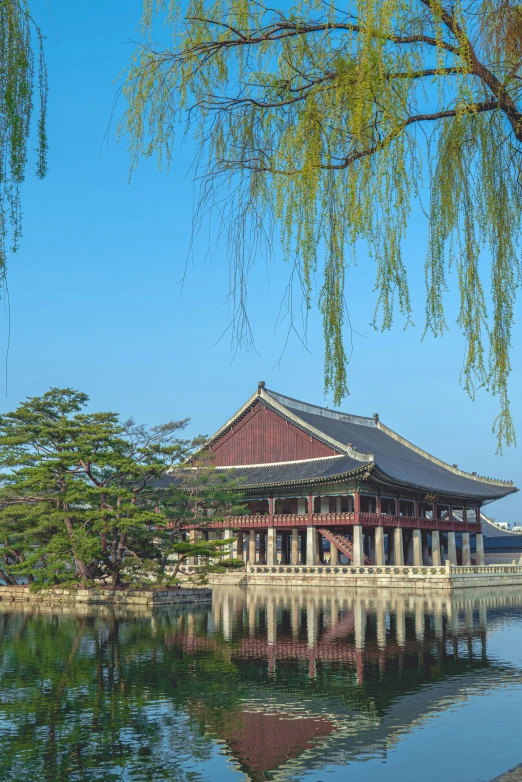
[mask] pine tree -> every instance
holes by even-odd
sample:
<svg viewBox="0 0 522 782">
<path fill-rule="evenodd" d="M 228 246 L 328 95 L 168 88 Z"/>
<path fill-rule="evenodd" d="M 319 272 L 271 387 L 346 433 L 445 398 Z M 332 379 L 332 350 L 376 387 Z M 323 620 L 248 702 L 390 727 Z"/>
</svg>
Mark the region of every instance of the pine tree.
<svg viewBox="0 0 522 782">
<path fill-rule="evenodd" d="M 196 522 L 203 528 L 229 511 L 231 495 L 236 486 L 211 466 L 180 470 L 202 439 L 189 440 L 180 436 L 189 422 L 185 419 L 150 428 L 136 424 L 132 419 L 121 423 L 116 413 L 92 413 L 83 411 L 88 401 L 87 395 L 70 389 L 52 389 L 42 396 L 28 399 L 14 411 L 0 417 L 0 541 L 3 560 L 0 578 L 11 583 L 22 575 L 39 586 L 108 581 L 115 587 L 128 583 L 168 581 L 169 556 L 178 550 L 182 561 L 188 556 L 200 555 L 219 559 L 223 543 L 193 544 L 184 541 L 185 531 Z M 165 477 L 177 465 L 180 477 Z"/>
</svg>

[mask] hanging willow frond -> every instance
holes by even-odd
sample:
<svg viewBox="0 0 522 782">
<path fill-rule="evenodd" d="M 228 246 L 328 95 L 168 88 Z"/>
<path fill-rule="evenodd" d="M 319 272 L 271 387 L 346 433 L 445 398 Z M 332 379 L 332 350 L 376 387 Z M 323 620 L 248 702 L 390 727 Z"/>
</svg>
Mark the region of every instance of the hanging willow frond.
<svg viewBox="0 0 522 782">
<path fill-rule="evenodd" d="M 148 41 L 135 52 L 124 87 L 128 105 L 119 130 L 129 137 L 133 167 L 141 157 L 158 153 L 161 161 L 170 162 L 179 121 L 185 116 L 199 144 L 195 175 L 201 184 L 198 216 L 217 206 L 230 241 L 231 260 L 242 285 L 234 288 L 242 303 L 236 310 L 244 316 L 245 275 L 252 251 L 278 227 L 287 259 L 297 263 L 307 305 L 312 306 L 312 281 L 321 261 L 324 279 L 318 303 L 324 322 L 326 388 L 338 403 L 347 390 L 344 299 L 347 262 L 357 243 L 364 240 L 376 264 L 375 326 L 390 329 L 397 306 L 407 322 L 411 315 L 406 262 L 401 252 L 413 201 L 419 198 L 424 176 L 430 197 L 426 260 L 426 329 L 437 336 L 446 330 L 444 298 L 450 266 L 456 269 L 460 296 L 458 321 L 467 342 L 461 382 L 472 398 L 481 386 L 499 397 L 500 411 L 494 425 L 500 447 L 516 440 L 507 396 L 516 291 L 521 282 L 520 239 L 522 208 L 522 10 L 508 0 L 355 0 L 342 8 L 320 0 L 302 0 L 273 9 L 256 0 L 190 0 L 181 7 L 176 0 L 145 0 L 143 21 Z M 155 13 L 165 14 L 174 36 L 171 49 L 152 43 Z M 483 273 L 489 263 L 489 284 Z"/>
<path fill-rule="evenodd" d="M 47 166 L 46 110 L 47 106 L 47 74 L 43 48 L 43 38 L 40 30 L 31 17 L 27 3 L 23 0 L 0 0 L 0 281 L 5 279 L 7 250 L 9 246 L 12 251 L 17 251 L 22 231 L 22 217 L 20 191 L 27 167 L 28 149 L 32 131 L 33 101 L 36 92 L 39 105 L 38 109 L 36 153 L 36 176 L 41 178 L 45 177 Z"/>
</svg>

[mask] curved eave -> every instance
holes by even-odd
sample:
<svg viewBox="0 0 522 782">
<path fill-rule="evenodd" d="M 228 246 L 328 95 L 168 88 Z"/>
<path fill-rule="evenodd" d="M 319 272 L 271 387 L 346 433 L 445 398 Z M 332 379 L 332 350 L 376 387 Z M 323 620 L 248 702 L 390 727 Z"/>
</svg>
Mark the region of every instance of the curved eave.
<svg viewBox="0 0 522 782">
<path fill-rule="evenodd" d="M 466 499 L 472 499 L 478 501 L 491 501 L 501 499 L 520 490 L 516 486 L 506 486 L 503 493 L 481 494 L 461 492 L 454 490 L 443 489 L 436 487 L 406 482 L 398 479 L 388 474 L 375 465 L 372 475 L 375 479 L 390 485 L 403 487 L 409 490 L 424 492 L 431 494 Z M 482 487 L 488 484 L 482 483 Z"/>
<path fill-rule="evenodd" d="M 315 478 L 303 478 L 278 482 L 273 482 L 241 485 L 232 489 L 232 491 L 243 492 L 252 490 L 296 488 L 311 486 L 322 485 L 339 482 L 350 478 L 359 477 L 368 477 L 372 471 L 371 465 L 365 464 L 361 467 L 351 471 L 327 476 L 322 476 Z"/>
</svg>

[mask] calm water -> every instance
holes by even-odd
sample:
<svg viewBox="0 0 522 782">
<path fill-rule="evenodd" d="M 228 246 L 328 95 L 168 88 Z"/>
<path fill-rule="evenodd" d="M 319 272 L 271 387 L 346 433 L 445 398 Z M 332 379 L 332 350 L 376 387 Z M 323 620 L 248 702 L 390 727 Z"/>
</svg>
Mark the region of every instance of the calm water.
<svg viewBox="0 0 522 782">
<path fill-rule="evenodd" d="M 295 590 L 281 596 L 276 590 L 215 589 L 213 607 L 181 611 L 169 609 L 144 617 L 114 613 L 107 609 L 57 612 L 50 609 L 11 611 L 0 604 L 0 780 L 172 780 L 176 782 L 290 780 L 334 782 L 341 780 L 487 781 L 522 761 L 522 590 L 454 599 L 364 595 L 338 597 L 334 590 L 311 593 Z"/>
</svg>

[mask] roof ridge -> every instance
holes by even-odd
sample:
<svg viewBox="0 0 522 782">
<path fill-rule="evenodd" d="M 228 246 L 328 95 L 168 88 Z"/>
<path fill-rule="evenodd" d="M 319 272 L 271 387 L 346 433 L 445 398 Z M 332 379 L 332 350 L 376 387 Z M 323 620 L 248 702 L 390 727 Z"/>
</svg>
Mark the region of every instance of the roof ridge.
<svg viewBox="0 0 522 782">
<path fill-rule="evenodd" d="M 319 414 L 332 419 L 343 420 L 353 423 L 359 423 L 364 426 L 376 427 L 376 420 L 375 416 L 370 417 L 356 415 L 324 407 L 299 400 L 269 389 L 265 388 L 264 391 L 274 398 L 282 405 L 290 407 L 295 410 L 301 410 L 304 412 L 312 412 L 319 411 Z"/>
</svg>

